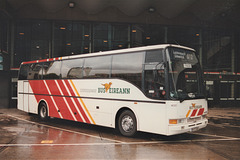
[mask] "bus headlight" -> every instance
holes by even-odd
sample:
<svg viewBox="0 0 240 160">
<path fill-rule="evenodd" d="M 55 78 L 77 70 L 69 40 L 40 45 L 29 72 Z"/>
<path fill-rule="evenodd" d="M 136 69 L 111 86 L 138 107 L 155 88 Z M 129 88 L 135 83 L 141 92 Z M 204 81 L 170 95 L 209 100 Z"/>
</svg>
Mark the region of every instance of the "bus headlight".
<svg viewBox="0 0 240 160">
<path fill-rule="evenodd" d="M 184 123 L 184 119 L 170 119 L 169 122 L 169 124 L 177 124 Z"/>
<path fill-rule="evenodd" d="M 178 123 L 184 123 L 184 119 L 178 119 Z"/>
</svg>

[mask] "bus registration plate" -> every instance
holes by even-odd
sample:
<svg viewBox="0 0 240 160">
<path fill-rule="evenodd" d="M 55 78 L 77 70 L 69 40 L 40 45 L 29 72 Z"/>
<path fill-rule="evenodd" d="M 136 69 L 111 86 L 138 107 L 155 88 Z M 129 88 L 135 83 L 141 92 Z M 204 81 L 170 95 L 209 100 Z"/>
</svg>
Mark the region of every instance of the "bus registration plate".
<svg viewBox="0 0 240 160">
<path fill-rule="evenodd" d="M 191 128 L 190 131 L 191 132 L 193 132 L 199 130 L 199 127 L 193 127 L 195 128 Z"/>
</svg>

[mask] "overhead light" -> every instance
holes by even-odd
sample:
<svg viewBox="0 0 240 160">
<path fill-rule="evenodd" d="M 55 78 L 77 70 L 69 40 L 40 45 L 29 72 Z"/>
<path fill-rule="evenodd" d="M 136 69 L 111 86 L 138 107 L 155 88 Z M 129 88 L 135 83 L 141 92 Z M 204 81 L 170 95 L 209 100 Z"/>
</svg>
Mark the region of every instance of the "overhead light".
<svg viewBox="0 0 240 160">
<path fill-rule="evenodd" d="M 20 32 L 19 35 L 24 35 L 26 33 Z"/>
<path fill-rule="evenodd" d="M 147 10 L 150 12 L 155 12 L 155 8 L 151 7 Z"/>
<path fill-rule="evenodd" d="M 150 40 L 152 38 L 150 37 L 146 37 L 147 40 Z"/>
<path fill-rule="evenodd" d="M 74 8 L 75 7 L 75 3 L 73 2 L 69 2 L 68 6 L 70 7 L 68 8 Z"/>
<path fill-rule="evenodd" d="M 89 37 L 89 35 L 84 35 L 85 37 Z"/>
<path fill-rule="evenodd" d="M 67 43 L 66 45 L 71 46 L 71 43 Z"/>
<path fill-rule="evenodd" d="M 138 32 L 134 29 L 131 31 L 134 33 Z"/>
<path fill-rule="evenodd" d="M 197 32 L 196 36 L 200 36 L 199 32 L 198 34 Z"/>
<path fill-rule="evenodd" d="M 103 40 L 104 44 L 105 43 L 109 42 L 107 40 Z"/>
<path fill-rule="evenodd" d="M 65 30 L 67 28 L 65 27 L 60 27 L 61 30 Z"/>
</svg>

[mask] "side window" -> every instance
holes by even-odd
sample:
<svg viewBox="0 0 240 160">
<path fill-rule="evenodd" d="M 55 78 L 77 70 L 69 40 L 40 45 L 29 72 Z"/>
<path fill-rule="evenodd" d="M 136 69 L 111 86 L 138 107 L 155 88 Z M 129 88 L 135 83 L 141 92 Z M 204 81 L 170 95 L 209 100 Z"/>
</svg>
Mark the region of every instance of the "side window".
<svg viewBox="0 0 240 160">
<path fill-rule="evenodd" d="M 19 75 L 18 79 L 21 80 L 27 80 L 28 76 L 28 73 L 30 69 L 30 65 L 28 64 L 24 64 L 26 65 L 21 65 L 19 73 Z"/>
<path fill-rule="evenodd" d="M 35 63 L 37 64 L 32 64 L 30 65 L 28 74 L 27 79 L 33 80 L 31 79 L 41 79 L 42 77 L 42 64 L 41 64 Z"/>
<path fill-rule="evenodd" d="M 53 62 L 47 62 L 43 63 L 43 79 L 58 79 L 60 78 L 60 74 L 61 62 L 59 61 L 55 61 Z"/>
<path fill-rule="evenodd" d="M 142 71 L 143 59 L 144 52 L 138 52 L 140 53 L 123 54 L 119 55 L 115 55 L 113 56 L 112 67 L 112 78 L 119 78 L 127 80 L 141 88 L 142 75 Z"/>
<path fill-rule="evenodd" d="M 83 64 L 84 60 L 82 59 L 71 59 L 73 60 L 68 60 L 62 61 L 61 73 L 62 77 L 63 78 L 67 79 L 65 78 L 74 79 L 83 78 Z"/>
<path fill-rule="evenodd" d="M 111 56 L 104 56 L 102 57 L 98 57 L 86 58 L 84 64 L 84 78 L 109 78 L 110 73 L 111 61 Z"/>
</svg>

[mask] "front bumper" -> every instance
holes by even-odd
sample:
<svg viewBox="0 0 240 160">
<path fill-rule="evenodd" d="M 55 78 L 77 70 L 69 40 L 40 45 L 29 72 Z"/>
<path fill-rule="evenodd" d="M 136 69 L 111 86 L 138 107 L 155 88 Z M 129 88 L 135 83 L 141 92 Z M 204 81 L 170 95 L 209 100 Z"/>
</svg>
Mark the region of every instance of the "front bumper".
<svg viewBox="0 0 240 160">
<path fill-rule="evenodd" d="M 183 133 L 188 132 L 193 132 L 203 128 L 207 126 L 208 122 L 208 120 L 206 119 L 205 119 L 192 123 L 186 123 L 174 125 L 169 125 L 168 128 L 168 134 L 166 135 L 174 135 Z"/>
</svg>

